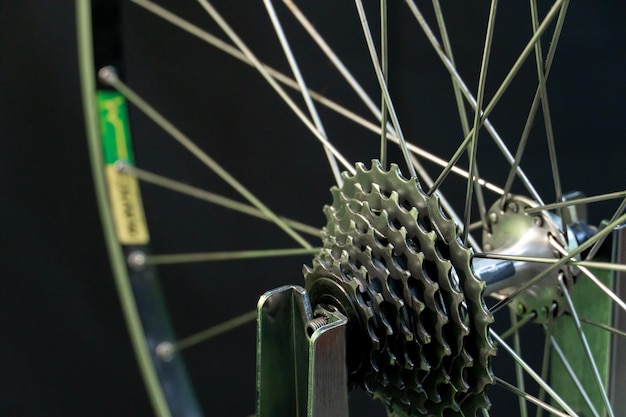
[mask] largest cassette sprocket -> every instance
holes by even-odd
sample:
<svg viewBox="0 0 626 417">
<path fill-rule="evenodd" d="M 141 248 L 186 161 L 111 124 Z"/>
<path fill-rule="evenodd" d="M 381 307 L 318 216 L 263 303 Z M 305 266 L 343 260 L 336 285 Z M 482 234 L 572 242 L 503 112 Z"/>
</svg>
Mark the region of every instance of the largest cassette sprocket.
<svg viewBox="0 0 626 417">
<path fill-rule="evenodd" d="M 489 325 L 493 320 L 483 301 L 484 283 L 474 277 L 471 266 L 472 254 L 459 240 L 455 223 L 443 214 L 436 196 L 426 196 L 415 178 L 405 179 L 396 165 L 385 171 L 378 161 L 373 161 L 371 170 L 358 163 L 355 175 L 343 174 L 343 186 L 332 188 L 333 204 L 323 208 L 328 222 L 323 230 L 323 248 L 304 271 L 307 290 L 313 303 L 334 306 L 349 317 L 348 354 L 351 385 L 359 385 L 372 395 L 381 399 L 389 410 L 399 416 L 430 415 L 454 415 L 475 416 L 478 410 L 490 407 L 485 389 L 493 380 L 489 359 L 495 354 L 495 348 L 489 337 Z"/>
</svg>

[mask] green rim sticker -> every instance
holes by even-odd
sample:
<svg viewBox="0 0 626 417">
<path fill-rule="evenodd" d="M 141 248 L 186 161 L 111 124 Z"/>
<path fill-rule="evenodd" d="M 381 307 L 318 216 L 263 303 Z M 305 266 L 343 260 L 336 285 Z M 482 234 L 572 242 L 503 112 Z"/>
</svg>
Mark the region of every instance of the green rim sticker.
<svg viewBox="0 0 626 417">
<path fill-rule="evenodd" d="M 132 245 L 145 245 L 150 241 L 144 213 L 138 181 L 135 177 L 118 171 L 114 165 L 116 161 L 120 160 L 130 164 L 134 163 L 128 119 L 126 101 L 121 94 L 111 91 L 100 91 L 97 95 L 105 168 L 110 207 L 115 226 L 118 240 L 121 244 Z"/>
<path fill-rule="evenodd" d="M 112 164 L 118 160 L 124 161 L 130 164 L 134 164 L 134 159 L 130 142 L 130 134 L 126 101 L 120 93 L 113 91 L 99 91 L 97 95 L 98 101 L 98 107 L 100 118 L 103 144 L 104 158 L 105 165 Z"/>
</svg>

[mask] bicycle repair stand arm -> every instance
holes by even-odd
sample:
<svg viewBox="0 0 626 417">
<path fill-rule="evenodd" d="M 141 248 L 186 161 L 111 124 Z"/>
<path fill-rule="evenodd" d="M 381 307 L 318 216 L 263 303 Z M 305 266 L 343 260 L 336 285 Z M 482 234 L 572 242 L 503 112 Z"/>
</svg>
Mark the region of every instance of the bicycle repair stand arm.
<svg viewBox="0 0 626 417">
<path fill-rule="evenodd" d="M 284 286 L 265 293 L 260 299 L 258 305 L 257 366 L 257 417 L 348 417 L 348 393 L 346 359 L 346 330 L 347 319 L 340 312 L 324 310 L 313 312 L 307 293 L 301 286 Z"/>
</svg>

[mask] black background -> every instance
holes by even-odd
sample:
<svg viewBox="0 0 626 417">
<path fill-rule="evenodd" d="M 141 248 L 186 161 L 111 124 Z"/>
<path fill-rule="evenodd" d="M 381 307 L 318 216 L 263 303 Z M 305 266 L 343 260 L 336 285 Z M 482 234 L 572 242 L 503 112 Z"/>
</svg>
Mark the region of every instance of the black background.
<svg viewBox="0 0 626 417">
<path fill-rule="evenodd" d="M 96 209 L 86 151 L 77 68 L 74 4 L 69 1 L 3 1 L 0 5 L 0 301 L 0 416 L 148 415 L 152 414 L 133 358 L 113 286 Z M 331 199 L 327 189 L 332 183 L 318 145 L 252 71 L 193 40 L 129 5 L 124 11 L 129 82 L 194 138 L 208 138 L 208 152 L 261 195 L 270 207 L 289 207 L 280 212 L 314 225 L 324 224 L 321 207 Z M 549 84 L 564 188 L 596 193 L 623 189 L 624 179 L 625 38 L 623 2 L 573 2 Z M 174 305 L 172 313 L 182 335 L 253 308 L 260 293 L 283 283 L 301 283 L 300 269 L 307 257 L 275 264 L 267 261 L 163 268 L 164 284 Z M 449 79 L 429 53 L 417 29 L 398 25 L 391 35 L 399 50 L 391 56 L 392 68 L 398 68 L 391 82 L 407 137 L 424 138 L 439 156 L 449 155 L 460 132 L 450 95 Z M 230 215 L 201 203 L 187 201 L 147 186 L 144 190 L 148 219 L 156 251 L 237 249 L 292 246 L 290 241 L 268 225 Z M 199 393 L 214 415 L 244 415 L 253 413 L 254 326 L 250 325 L 233 334 L 236 349 L 218 340 L 204 349 L 190 350 L 192 375 L 199 375 Z M 132 112 L 137 145 L 148 149 L 137 157 L 140 165 L 224 194 L 235 195 L 138 113 Z M 488 98 L 512 61 L 506 54 L 520 50 L 530 30 L 525 6 L 502 6 L 493 54 L 504 57 L 489 70 L 494 82 L 487 87 Z M 219 9 L 238 14 L 237 26 L 263 59 L 285 66 L 278 58 L 280 51 L 264 27 L 266 19 L 258 3 L 242 5 L 232 1 Z M 513 85 L 504 100 L 507 110 L 493 112 L 494 122 L 512 144 L 517 140 L 534 88 L 524 81 Z M 331 38 L 345 28 L 355 29 L 335 40 L 349 63 L 367 60 L 354 18 L 344 19 L 340 7 L 350 10 L 352 4 L 334 5 L 331 14 L 317 24 Z M 331 120 L 327 129 L 349 160 L 369 160 L 377 148 L 373 136 L 322 113 Z M 460 70 L 474 89 L 483 29 L 451 33 Z M 352 102 L 322 57 L 300 52 L 313 87 Z M 525 167 L 549 200 L 551 187 L 543 144 L 529 150 Z M 485 22 L 486 1 L 467 6 L 450 5 L 449 26 Z M 370 91 L 376 83 L 367 65 L 351 64 Z M 179 12 L 208 28 L 212 27 L 193 4 Z M 499 182 L 503 172 L 484 168 L 482 174 Z M 406 18 L 406 8 L 395 8 L 391 15 L 400 22 Z M 486 146 L 483 161 L 494 159 L 494 151 Z M 363 146 L 361 137 L 371 138 L 372 147 Z M 533 64 L 524 68 L 532 82 Z M 315 9 L 329 6 L 321 2 L 308 5 Z M 450 184 L 450 195 L 463 188 Z M 606 216 L 609 205 L 595 217 Z"/>
</svg>

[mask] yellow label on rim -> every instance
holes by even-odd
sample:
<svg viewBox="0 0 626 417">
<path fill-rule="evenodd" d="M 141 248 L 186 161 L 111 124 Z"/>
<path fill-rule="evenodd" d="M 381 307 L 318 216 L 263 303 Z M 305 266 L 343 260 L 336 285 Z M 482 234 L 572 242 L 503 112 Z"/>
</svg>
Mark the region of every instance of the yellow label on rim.
<svg viewBox="0 0 626 417">
<path fill-rule="evenodd" d="M 134 177 L 119 172 L 114 165 L 108 165 L 104 167 L 107 180 L 110 203 L 115 225 L 117 236 L 120 243 L 131 245 L 140 245 L 147 244 L 149 240 L 149 236 L 140 195 L 138 180 Z"/>
</svg>

